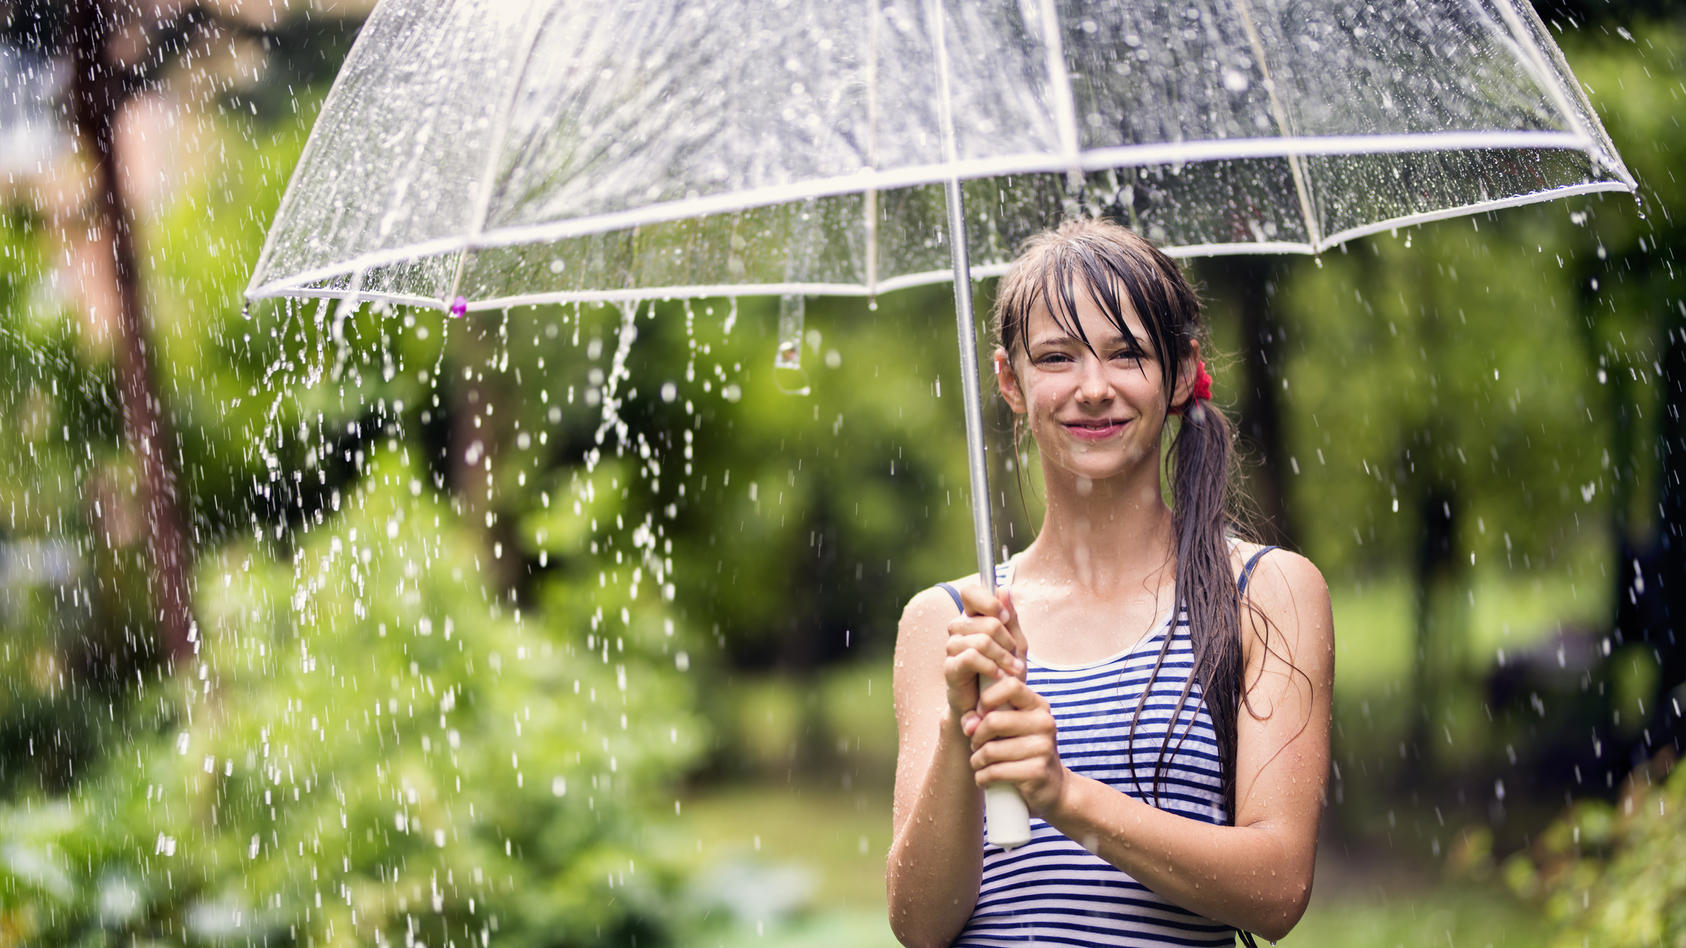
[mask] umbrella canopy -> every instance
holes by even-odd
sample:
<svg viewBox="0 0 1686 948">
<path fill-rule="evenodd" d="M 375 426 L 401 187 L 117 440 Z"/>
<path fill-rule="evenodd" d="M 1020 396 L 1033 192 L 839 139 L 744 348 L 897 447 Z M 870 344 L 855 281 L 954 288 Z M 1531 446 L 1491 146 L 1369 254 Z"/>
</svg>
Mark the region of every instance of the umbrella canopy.
<svg viewBox="0 0 1686 948">
<path fill-rule="evenodd" d="M 254 272 L 248 296 L 341 295 L 444 307 L 461 295 L 471 309 L 550 301 L 750 293 L 873 293 L 951 278 L 943 183 L 964 180 L 974 275 L 1001 273 L 1022 238 L 1077 210 L 1114 214 L 1174 254 L 1318 251 L 1363 233 L 1449 216 L 1598 190 L 1631 190 L 1634 184 L 1535 13 L 1516 0 L 1396 0 L 1386 3 L 1225 0 L 1103 4 L 1038 0 L 711 0 L 599 3 L 588 0 L 384 0 L 365 27 L 322 111 Z"/>
<path fill-rule="evenodd" d="M 1076 212 L 1115 215 L 1174 254 L 1314 251 L 1380 229 L 1573 194 L 1635 187 L 1536 15 L 1519 0 L 1398 0 L 1377 4 L 1306 0 L 1179 0 L 1175 3 L 993 0 L 384 0 L 367 23 L 324 106 L 254 272 L 247 296 L 325 296 L 477 310 L 547 302 L 778 293 L 790 299 L 780 336 L 798 335 L 802 293 L 872 294 L 910 285 L 1004 272 L 1020 240 Z M 969 278 L 954 281 L 979 579 L 993 586 L 993 552 Z M 1008 847 L 1029 839 L 1028 813 L 1008 786 L 986 795 L 991 840 Z"/>
</svg>

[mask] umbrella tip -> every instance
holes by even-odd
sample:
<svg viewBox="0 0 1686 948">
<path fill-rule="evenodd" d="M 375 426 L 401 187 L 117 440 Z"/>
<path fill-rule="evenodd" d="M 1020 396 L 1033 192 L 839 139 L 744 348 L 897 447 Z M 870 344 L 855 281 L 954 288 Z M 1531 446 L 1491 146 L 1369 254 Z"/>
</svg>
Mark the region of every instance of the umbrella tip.
<svg viewBox="0 0 1686 948">
<path fill-rule="evenodd" d="M 461 296 L 457 296 L 450 305 L 449 312 L 452 317 L 461 317 L 467 314 L 467 301 L 465 297 Z"/>
</svg>

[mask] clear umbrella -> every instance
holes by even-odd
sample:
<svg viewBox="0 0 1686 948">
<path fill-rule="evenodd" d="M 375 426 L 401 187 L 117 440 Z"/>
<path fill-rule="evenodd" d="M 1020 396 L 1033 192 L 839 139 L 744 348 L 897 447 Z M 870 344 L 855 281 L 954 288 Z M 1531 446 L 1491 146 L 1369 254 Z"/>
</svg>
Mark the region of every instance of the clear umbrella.
<svg viewBox="0 0 1686 948">
<path fill-rule="evenodd" d="M 1002 273 L 1018 241 L 1074 212 L 1117 216 L 1176 255 L 1311 251 L 1383 229 L 1576 194 L 1635 186 L 1538 17 L 1519 0 L 1181 0 L 1177 3 L 966 0 L 384 0 L 365 27 L 322 111 L 255 269 L 247 297 L 324 296 L 473 310 L 546 302 L 779 293 L 783 339 L 800 333 L 802 294 L 875 294 L 906 286 Z M 980 576 L 994 576 L 969 279 L 955 281 Z"/>
</svg>

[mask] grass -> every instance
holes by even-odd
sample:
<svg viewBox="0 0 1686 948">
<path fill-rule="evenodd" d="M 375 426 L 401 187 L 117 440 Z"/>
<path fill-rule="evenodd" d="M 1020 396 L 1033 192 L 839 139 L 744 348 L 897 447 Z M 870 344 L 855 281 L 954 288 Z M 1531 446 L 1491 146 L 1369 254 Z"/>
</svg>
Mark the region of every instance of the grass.
<svg viewBox="0 0 1686 948">
<path fill-rule="evenodd" d="M 745 860 L 802 867 L 816 879 L 815 898 L 828 905 L 872 910 L 884 906 L 883 870 L 890 839 L 890 794 L 887 785 L 852 791 L 801 785 L 753 784 L 717 790 L 682 803 L 679 821 L 698 842 L 697 852 L 705 864 Z"/>
<path fill-rule="evenodd" d="M 744 880 L 808 879 L 807 895 L 761 917 L 720 912 L 716 925 L 696 936 L 695 944 L 713 946 L 768 944 L 791 948 L 849 945 L 858 948 L 893 948 L 896 943 L 888 928 L 882 872 L 889 839 L 887 786 L 846 791 L 795 785 L 754 784 L 719 788 L 685 802 L 675 824 L 681 836 L 696 839 L 701 879 L 727 875 Z M 1482 948 L 1539 944 L 1548 932 L 1538 913 L 1491 885 L 1447 882 L 1382 862 L 1356 860 L 1328 845 L 1319 863 L 1319 881 L 1306 916 L 1282 944 L 1355 948 L 1416 948 L 1427 945 Z M 759 865 L 759 873 L 743 870 L 745 861 Z"/>
<path fill-rule="evenodd" d="M 682 803 L 671 836 L 695 842 L 698 898 L 719 908 L 710 917 L 718 923 L 698 935 L 697 944 L 726 946 L 753 943 L 786 946 L 895 946 L 888 926 L 884 885 L 884 860 L 889 844 L 889 787 L 881 782 L 853 790 L 809 785 L 764 782 L 715 788 Z M 742 893 L 720 893 L 715 883 L 724 877 L 761 891 L 762 898 L 741 898 Z"/>
<path fill-rule="evenodd" d="M 1466 593 L 1466 624 L 1459 650 L 1464 664 L 1472 670 L 1486 669 L 1501 648 L 1513 653 L 1538 642 L 1565 627 L 1597 625 L 1607 619 L 1609 591 L 1606 578 L 1589 567 L 1560 574 L 1524 573 L 1485 568 L 1477 572 Z M 1365 691 L 1408 676 L 1414 649 L 1414 590 L 1407 576 L 1390 577 L 1331 588 L 1336 634 L 1337 689 Z"/>
<path fill-rule="evenodd" d="M 1396 891 L 1376 891 L 1366 898 L 1352 893 L 1315 897 L 1307 915 L 1282 944 L 1311 946 L 1338 945 L 1348 948 L 1419 948 L 1430 945 L 1451 948 L 1503 948 L 1507 946 L 1531 946 L 1543 943 L 1551 932 L 1536 912 L 1503 893 L 1457 885 L 1442 885 Z"/>
</svg>

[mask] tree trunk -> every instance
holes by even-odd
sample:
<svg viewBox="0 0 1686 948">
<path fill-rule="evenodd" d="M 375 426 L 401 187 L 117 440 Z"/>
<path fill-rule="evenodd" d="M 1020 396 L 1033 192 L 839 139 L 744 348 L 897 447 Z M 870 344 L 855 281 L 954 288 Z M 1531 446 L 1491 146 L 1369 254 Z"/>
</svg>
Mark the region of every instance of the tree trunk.
<svg viewBox="0 0 1686 948">
<path fill-rule="evenodd" d="M 71 0 L 72 110 L 77 133 L 94 150 L 98 230 L 110 244 L 116 284 L 117 316 L 116 374 L 126 437 L 139 460 L 151 604 L 159 626 L 161 658 L 169 665 L 193 653 L 196 623 L 193 616 L 189 580 L 191 560 L 178 493 L 180 480 L 175 467 L 176 442 L 154 375 L 139 290 L 133 224 L 123 191 L 115 126 L 127 95 L 108 55 L 117 27 L 116 14 L 102 0 Z"/>
<path fill-rule="evenodd" d="M 1259 538 L 1269 543 L 1290 544 L 1296 533 L 1286 495 L 1286 468 L 1288 456 L 1282 419 L 1281 390 L 1284 368 L 1282 350 L 1283 328 L 1270 307 L 1280 266 L 1276 261 L 1260 257 L 1236 256 L 1214 262 L 1207 270 L 1216 289 L 1235 303 L 1242 342 L 1242 399 L 1239 411 L 1238 428 L 1246 448 L 1241 458 L 1246 474 L 1247 496 L 1257 512 Z"/>
<path fill-rule="evenodd" d="M 1658 482 L 1658 571 L 1648 591 L 1658 599 L 1658 620 L 1648 630 L 1660 664 L 1659 686 L 1654 697 L 1657 717 L 1663 733 L 1653 736 L 1657 745 L 1671 744 L 1678 753 L 1686 744 L 1686 640 L 1681 639 L 1686 626 L 1686 416 L 1686 323 L 1686 312 L 1677 309 L 1665 317 L 1665 342 L 1660 379 L 1662 410 L 1659 437 L 1660 468 Z"/>
<path fill-rule="evenodd" d="M 1411 675 L 1410 722 L 1408 744 L 1416 758 L 1415 779 L 1428 778 L 1439 755 L 1433 735 L 1436 713 L 1456 691 L 1455 677 L 1463 665 L 1459 648 L 1468 630 L 1460 592 L 1465 586 L 1457 542 L 1461 504 L 1453 480 L 1436 477 L 1421 486 L 1415 507 L 1421 525 L 1413 571 L 1415 645 Z M 1416 440 L 1430 455 L 1433 441 L 1426 436 Z"/>
<path fill-rule="evenodd" d="M 484 334 L 487 328 L 469 323 L 474 317 L 463 317 L 454 358 L 447 357 L 448 468 L 447 486 L 452 493 L 453 504 L 482 537 L 482 554 L 479 562 L 500 601 L 515 601 L 523 579 L 522 550 L 513 522 L 504 516 L 494 475 L 498 457 L 507 436 L 508 411 L 497 413 L 498 404 L 509 398 L 492 366 L 493 348 Z"/>
</svg>

